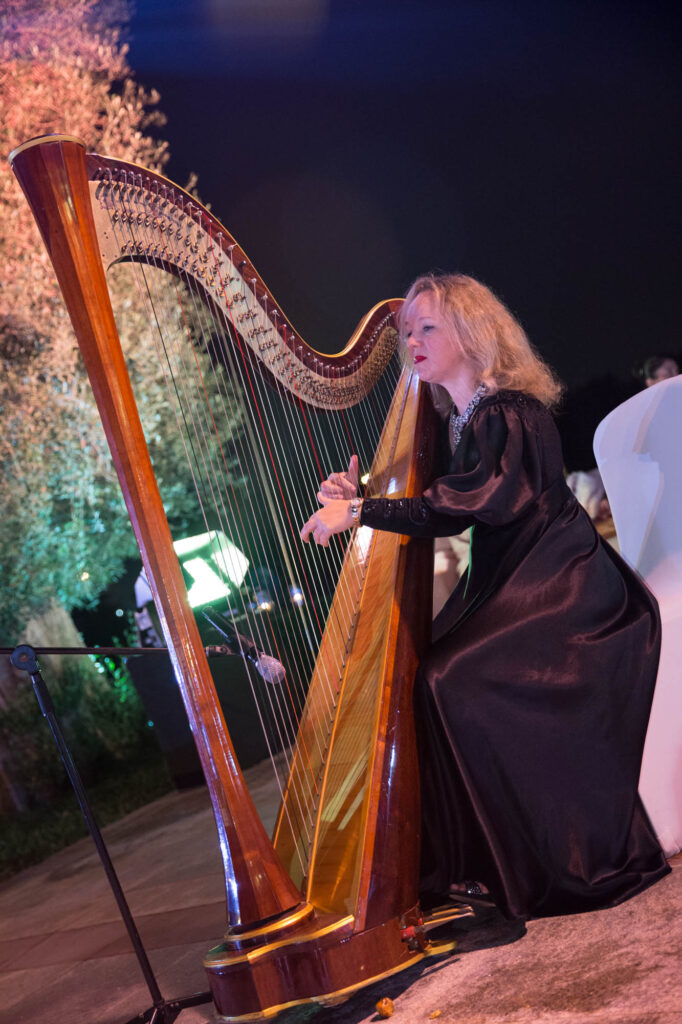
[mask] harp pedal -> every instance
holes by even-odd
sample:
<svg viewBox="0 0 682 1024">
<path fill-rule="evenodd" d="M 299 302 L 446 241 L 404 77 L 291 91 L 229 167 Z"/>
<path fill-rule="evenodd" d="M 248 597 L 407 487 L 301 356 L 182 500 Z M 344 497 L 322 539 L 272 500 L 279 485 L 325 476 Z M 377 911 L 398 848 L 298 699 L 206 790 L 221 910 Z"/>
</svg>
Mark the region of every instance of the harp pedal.
<svg viewBox="0 0 682 1024">
<path fill-rule="evenodd" d="M 436 908 L 424 915 L 420 910 L 417 914 L 413 912 L 400 920 L 401 940 L 406 943 L 411 951 L 420 952 L 426 955 L 434 955 L 452 949 L 456 944 L 453 940 L 448 941 L 432 942 L 428 936 L 431 931 L 442 927 L 459 918 L 474 916 L 474 911 L 469 905 L 461 904 L 456 906 L 450 905 Z"/>
</svg>

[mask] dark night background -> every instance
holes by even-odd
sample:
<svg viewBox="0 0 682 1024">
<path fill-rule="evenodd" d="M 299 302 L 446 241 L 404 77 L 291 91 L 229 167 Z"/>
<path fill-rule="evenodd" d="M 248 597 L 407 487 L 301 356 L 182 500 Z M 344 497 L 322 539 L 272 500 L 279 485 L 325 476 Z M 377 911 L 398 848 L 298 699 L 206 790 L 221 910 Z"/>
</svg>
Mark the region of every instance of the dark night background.
<svg viewBox="0 0 682 1024">
<path fill-rule="evenodd" d="M 299 331 L 316 349 L 339 351 L 364 313 L 378 300 L 403 293 L 416 274 L 432 269 L 461 270 L 489 283 L 519 317 L 533 341 L 569 387 L 559 418 L 567 469 L 590 469 L 594 429 L 606 413 L 639 388 L 631 369 L 652 353 L 682 350 L 678 316 L 680 215 L 679 191 L 681 106 L 680 10 L 657 2 L 493 0 L 136 0 L 128 35 L 130 63 L 140 83 L 160 92 L 171 156 L 166 174 L 183 186 L 195 171 L 200 196 L 240 242 Z"/>
<path fill-rule="evenodd" d="M 340 350 L 363 313 L 379 299 L 402 293 L 415 275 L 429 269 L 459 269 L 488 283 L 518 315 L 533 341 L 572 389 L 610 374 L 630 392 L 632 364 L 657 351 L 679 353 L 678 300 L 680 216 L 680 17 L 671 5 L 648 2 L 535 2 L 439 2 L 435 0 L 138 0 L 130 29 L 130 60 L 139 81 L 160 91 L 171 155 L 166 174 L 181 185 L 196 171 L 199 194 L 242 244 L 307 342 L 326 351 Z"/>
<path fill-rule="evenodd" d="M 593 467 L 592 436 L 603 415 L 638 388 L 630 370 L 653 352 L 681 353 L 678 317 L 680 213 L 679 190 L 681 102 L 680 15 L 671 5 L 645 0 L 468 0 L 136 0 L 129 33 L 129 60 L 139 82 L 160 92 L 171 156 L 166 174 L 183 186 L 196 171 L 199 194 L 245 249 L 293 323 L 313 347 L 339 351 L 364 313 L 378 300 L 403 293 L 415 275 L 431 269 L 462 270 L 488 283 L 520 318 L 531 338 L 569 387 L 559 422 L 568 470 Z M 103 598 L 99 611 L 130 602 L 137 566 Z M 100 624 L 90 640 L 103 643 Z"/>
</svg>

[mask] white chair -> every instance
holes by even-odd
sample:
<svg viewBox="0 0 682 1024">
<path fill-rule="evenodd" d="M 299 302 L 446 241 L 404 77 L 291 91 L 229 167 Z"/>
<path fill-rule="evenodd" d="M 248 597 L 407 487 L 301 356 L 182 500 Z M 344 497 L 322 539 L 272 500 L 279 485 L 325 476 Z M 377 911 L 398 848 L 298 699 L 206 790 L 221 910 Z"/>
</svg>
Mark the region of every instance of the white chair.
<svg viewBox="0 0 682 1024">
<path fill-rule="evenodd" d="M 613 410 L 598 426 L 594 440 L 594 451 L 611 508 L 622 557 L 641 575 L 658 600 L 662 622 L 661 658 L 641 769 L 640 794 L 665 852 L 669 857 L 682 849 L 682 375 L 651 386 Z"/>
</svg>

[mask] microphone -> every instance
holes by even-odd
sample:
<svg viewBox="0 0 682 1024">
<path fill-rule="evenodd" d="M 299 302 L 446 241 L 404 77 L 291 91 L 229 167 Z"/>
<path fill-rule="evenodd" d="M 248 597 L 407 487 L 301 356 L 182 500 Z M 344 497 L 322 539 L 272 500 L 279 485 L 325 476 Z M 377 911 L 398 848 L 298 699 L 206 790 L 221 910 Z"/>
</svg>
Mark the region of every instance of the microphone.
<svg viewBox="0 0 682 1024">
<path fill-rule="evenodd" d="M 227 625 L 219 625 L 203 610 L 202 616 L 225 638 L 227 646 L 232 653 L 242 656 L 252 663 L 257 671 L 265 681 L 271 684 L 280 684 L 284 681 L 286 674 L 284 666 L 275 658 L 261 651 L 252 639 L 232 629 L 228 630 Z M 224 616 L 219 615 L 224 624 L 228 621 Z"/>
</svg>

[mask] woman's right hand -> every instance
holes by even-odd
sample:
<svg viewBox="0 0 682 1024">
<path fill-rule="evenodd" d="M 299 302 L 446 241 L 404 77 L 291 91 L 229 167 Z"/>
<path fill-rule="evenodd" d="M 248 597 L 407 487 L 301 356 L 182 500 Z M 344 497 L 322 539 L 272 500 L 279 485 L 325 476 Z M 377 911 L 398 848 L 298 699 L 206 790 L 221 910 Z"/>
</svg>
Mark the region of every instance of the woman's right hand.
<svg viewBox="0 0 682 1024">
<path fill-rule="evenodd" d="M 326 499 L 350 499 L 358 496 L 359 470 L 359 463 L 358 456 L 354 454 L 350 460 L 346 473 L 332 473 L 321 485 L 318 494 L 318 500 L 322 497 Z"/>
</svg>

